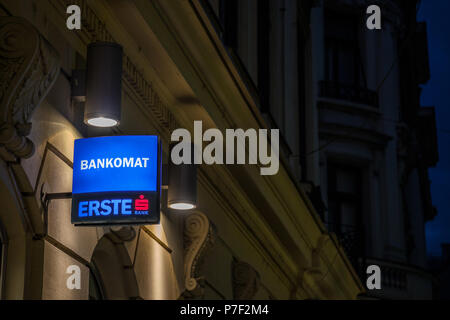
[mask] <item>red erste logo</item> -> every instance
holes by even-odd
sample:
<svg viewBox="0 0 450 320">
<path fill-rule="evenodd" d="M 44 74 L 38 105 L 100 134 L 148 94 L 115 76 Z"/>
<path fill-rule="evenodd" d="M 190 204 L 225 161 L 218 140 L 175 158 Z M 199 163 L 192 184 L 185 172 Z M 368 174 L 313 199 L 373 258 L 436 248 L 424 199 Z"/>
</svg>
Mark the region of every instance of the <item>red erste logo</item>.
<svg viewBox="0 0 450 320">
<path fill-rule="evenodd" d="M 135 201 L 135 210 L 140 211 L 148 211 L 149 206 L 149 202 L 148 199 L 144 199 L 144 195 L 140 195 L 138 200 L 137 198 Z"/>
</svg>

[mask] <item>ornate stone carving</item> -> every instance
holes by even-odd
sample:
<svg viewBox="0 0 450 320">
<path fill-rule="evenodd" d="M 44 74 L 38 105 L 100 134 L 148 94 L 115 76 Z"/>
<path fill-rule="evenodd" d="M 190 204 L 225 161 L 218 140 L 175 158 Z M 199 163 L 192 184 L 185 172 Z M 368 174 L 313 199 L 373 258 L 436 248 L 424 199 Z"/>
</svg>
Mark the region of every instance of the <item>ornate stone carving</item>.
<svg viewBox="0 0 450 320">
<path fill-rule="evenodd" d="M 22 18 L 14 17 L 0 17 L 0 144 L 17 157 L 30 157 L 34 151 L 34 145 L 26 136 L 30 133 L 31 127 L 30 118 L 32 113 L 45 97 L 54 83 L 59 73 L 60 65 L 58 54 L 52 47 L 29 22 Z"/>
<path fill-rule="evenodd" d="M 233 259 L 232 266 L 233 295 L 235 300 L 248 300 L 253 298 L 258 290 L 260 286 L 260 277 L 258 272 L 249 264 L 245 262 L 239 261 L 237 259 Z"/>
<path fill-rule="evenodd" d="M 214 234 L 213 227 L 208 218 L 201 212 L 196 211 L 185 218 L 184 231 L 184 263 L 185 285 L 186 290 L 190 292 L 199 291 L 201 296 L 201 287 L 199 283 L 200 278 L 198 274 L 198 269 L 201 263 L 205 253 L 214 242 Z"/>
</svg>

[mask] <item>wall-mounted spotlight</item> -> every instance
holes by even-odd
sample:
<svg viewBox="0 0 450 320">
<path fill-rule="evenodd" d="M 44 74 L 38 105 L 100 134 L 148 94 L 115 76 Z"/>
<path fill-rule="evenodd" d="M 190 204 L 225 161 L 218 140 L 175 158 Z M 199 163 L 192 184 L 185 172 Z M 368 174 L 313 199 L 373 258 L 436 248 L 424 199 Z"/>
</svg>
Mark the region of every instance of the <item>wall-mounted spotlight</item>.
<svg viewBox="0 0 450 320">
<path fill-rule="evenodd" d="M 123 51 L 121 46 L 115 43 L 105 42 L 96 42 L 88 45 L 86 76 L 86 101 L 84 115 L 84 122 L 89 125 L 99 127 L 111 127 L 116 126 L 120 123 L 121 113 L 122 62 Z"/>
<path fill-rule="evenodd" d="M 191 156 L 191 164 L 174 165 L 169 158 L 168 177 L 169 175 L 168 184 L 168 207 L 175 210 L 188 210 L 196 208 L 197 204 L 197 168 L 193 161 L 194 146 L 192 143 Z M 170 155 L 173 147 L 177 144 L 172 144 L 170 147 Z"/>
</svg>

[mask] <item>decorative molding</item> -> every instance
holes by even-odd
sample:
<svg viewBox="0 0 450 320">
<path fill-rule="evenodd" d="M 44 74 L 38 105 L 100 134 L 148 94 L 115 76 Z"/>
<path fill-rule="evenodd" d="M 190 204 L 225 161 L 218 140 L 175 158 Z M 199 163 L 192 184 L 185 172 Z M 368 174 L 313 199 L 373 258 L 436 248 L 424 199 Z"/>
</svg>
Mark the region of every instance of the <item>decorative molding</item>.
<svg viewBox="0 0 450 320">
<path fill-rule="evenodd" d="M 234 258 L 232 262 L 232 273 L 233 295 L 234 300 L 249 300 L 253 298 L 260 287 L 260 276 L 258 272 L 249 264 L 245 262 L 239 261 Z"/>
<path fill-rule="evenodd" d="M 362 143 L 365 145 L 370 146 L 379 150 L 384 150 L 384 149 L 389 141 L 392 140 L 392 136 L 385 132 L 381 132 L 374 129 L 368 128 L 356 127 L 350 124 L 342 123 L 321 122 L 319 130 L 319 137 L 322 139 L 332 139 L 339 142 L 344 143 L 353 143 L 357 142 Z"/>
<path fill-rule="evenodd" d="M 152 83 L 147 81 L 143 74 L 126 53 L 127 49 L 125 46 L 123 58 L 123 80 L 127 83 L 134 93 L 139 99 L 141 104 L 147 108 L 158 122 L 160 134 L 169 137 L 172 130 L 180 127 L 170 110 L 166 107 L 161 99 L 154 89 Z M 83 13 L 82 18 L 82 29 L 75 32 L 86 46 L 91 42 L 100 41 L 117 42 L 108 30 L 106 25 L 95 13 L 93 9 L 89 7 L 86 0 L 51 0 L 53 4 L 62 17 L 66 18 L 66 9 L 68 5 L 77 4 Z"/>
<path fill-rule="evenodd" d="M 0 17 L 0 144 L 16 157 L 25 158 L 32 156 L 34 152 L 34 143 L 27 138 L 31 130 L 30 118 L 34 110 L 38 107 L 49 91 L 58 77 L 60 69 L 60 60 L 57 52 L 29 22 L 21 17 Z"/>
<path fill-rule="evenodd" d="M 184 231 L 184 263 L 185 285 L 185 289 L 190 292 L 196 292 L 196 295 L 202 295 L 203 291 L 199 282 L 200 278 L 198 274 L 198 270 L 205 255 L 208 250 L 214 243 L 214 234 L 213 227 L 206 215 L 198 211 L 196 211 L 185 218 Z"/>
</svg>

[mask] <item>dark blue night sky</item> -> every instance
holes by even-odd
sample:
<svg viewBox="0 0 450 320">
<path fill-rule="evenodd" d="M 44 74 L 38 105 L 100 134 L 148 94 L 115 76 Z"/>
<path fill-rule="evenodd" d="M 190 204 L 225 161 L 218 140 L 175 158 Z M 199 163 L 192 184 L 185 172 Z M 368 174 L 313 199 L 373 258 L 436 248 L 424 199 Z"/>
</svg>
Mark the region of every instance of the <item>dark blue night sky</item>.
<svg viewBox="0 0 450 320">
<path fill-rule="evenodd" d="M 429 46 L 429 53 L 431 73 L 431 79 L 423 88 L 422 98 L 421 102 L 423 106 L 435 106 L 438 131 L 439 157 L 439 162 L 436 167 L 429 170 L 430 178 L 432 182 L 431 187 L 433 204 L 438 208 L 438 214 L 433 221 L 427 223 L 426 228 L 426 233 L 428 253 L 434 255 L 441 255 L 440 243 L 445 242 L 450 242 L 450 188 L 449 184 L 450 178 L 450 82 L 449 78 L 450 74 L 450 1 L 446 0 L 422 0 L 418 16 L 419 21 L 427 21 Z"/>
</svg>

